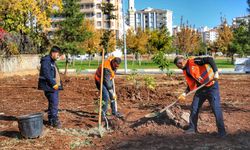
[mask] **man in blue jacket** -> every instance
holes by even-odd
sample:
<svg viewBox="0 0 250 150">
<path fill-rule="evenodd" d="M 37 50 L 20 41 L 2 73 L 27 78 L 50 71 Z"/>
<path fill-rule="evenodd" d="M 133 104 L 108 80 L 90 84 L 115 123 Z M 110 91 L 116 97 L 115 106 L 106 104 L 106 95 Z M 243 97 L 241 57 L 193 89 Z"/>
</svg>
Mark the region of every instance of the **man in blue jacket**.
<svg viewBox="0 0 250 150">
<path fill-rule="evenodd" d="M 39 90 L 43 90 L 45 95 L 48 100 L 48 124 L 51 126 L 59 128 L 61 127 L 61 124 L 58 118 L 58 112 L 59 94 L 59 90 L 63 90 L 62 86 L 58 68 L 57 67 L 55 61 L 59 58 L 60 48 L 56 46 L 53 46 L 51 49 L 50 54 L 43 57 L 40 62 L 41 64 L 40 73 L 39 77 L 38 88 Z"/>
</svg>

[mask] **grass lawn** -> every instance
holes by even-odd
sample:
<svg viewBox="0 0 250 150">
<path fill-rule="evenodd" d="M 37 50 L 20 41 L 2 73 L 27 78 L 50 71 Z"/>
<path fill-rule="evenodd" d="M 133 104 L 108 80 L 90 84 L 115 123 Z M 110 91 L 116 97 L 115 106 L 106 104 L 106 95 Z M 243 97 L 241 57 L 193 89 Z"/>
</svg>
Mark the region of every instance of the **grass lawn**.
<svg viewBox="0 0 250 150">
<path fill-rule="evenodd" d="M 98 62 L 97 60 L 92 60 L 89 67 L 89 61 L 75 61 L 75 65 L 73 67 L 73 64 L 69 64 L 69 68 L 72 69 L 79 69 L 83 70 L 88 69 L 96 69 L 98 66 Z M 159 67 L 150 60 L 150 61 L 145 60 L 141 62 L 141 66 L 140 67 L 138 62 L 134 62 L 134 65 L 133 62 L 129 60 L 128 63 L 128 69 L 156 69 Z M 234 64 L 233 66 L 230 61 L 226 59 L 217 59 L 215 60 L 218 68 L 234 68 Z M 58 61 L 57 64 L 60 69 L 64 69 L 65 67 L 65 61 Z M 170 68 L 171 69 L 176 69 L 178 68 L 174 65 L 172 60 L 171 59 Z M 120 66 L 120 68 L 124 68 L 124 60 Z"/>
</svg>

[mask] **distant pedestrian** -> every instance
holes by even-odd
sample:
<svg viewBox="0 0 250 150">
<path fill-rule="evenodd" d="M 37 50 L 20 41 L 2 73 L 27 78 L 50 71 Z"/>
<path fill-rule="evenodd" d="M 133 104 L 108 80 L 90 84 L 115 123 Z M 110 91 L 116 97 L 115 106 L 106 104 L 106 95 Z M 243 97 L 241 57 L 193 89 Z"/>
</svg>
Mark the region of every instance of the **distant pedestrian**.
<svg viewBox="0 0 250 150">
<path fill-rule="evenodd" d="M 61 124 L 58 117 L 58 113 L 59 95 L 59 90 L 63 90 L 61 80 L 59 73 L 59 71 L 56 65 L 55 61 L 59 58 L 60 48 L 56 46 L 53 46 L 51 49 L 50 54 L 43 57 L 41 59 L 40 64 L 41 62 L 41 67 L 39 77 L 38 88 L 39 90 L 43 90 L 45 95 L 48 100 L 48 124 L 51 126 L 59 128 L 61 127 Z"/>
<path fill-rule="evenodd" d="M 186 133 L 191 134 L 196 133 L 197 131 L 198 114 L 201 107 L 205 100 L 208 100 L 210 104 L 216 119 L 216 123 L 218 130 L 218 135 L 219 137 L 223 137 L 227 134 L 226 133 L 224 125 L 223 116 L 220 103 L 220 95 L 218 82 L 219 76 L 218 70 L 216 65 L 212 57 L 200 57 L 196 58 L 186 59 L 182 56 L 177 56 L 174 61 L 175 65 L 180 69 L 182 69 L 188 86 L 185 92 L 179 96 L 179 100 L 185 100 L 185 97 L 188 92 L 194 90 L 201 85 L 205 83 L 207 83 L 208 84 L 204 87 L 200 89 L 195 93 L 191 107 L 191 112 L 189 120 L 190 120 L 189 127 Z M 211 80 L 214 79 L 214 81 Z"/>
</svg>

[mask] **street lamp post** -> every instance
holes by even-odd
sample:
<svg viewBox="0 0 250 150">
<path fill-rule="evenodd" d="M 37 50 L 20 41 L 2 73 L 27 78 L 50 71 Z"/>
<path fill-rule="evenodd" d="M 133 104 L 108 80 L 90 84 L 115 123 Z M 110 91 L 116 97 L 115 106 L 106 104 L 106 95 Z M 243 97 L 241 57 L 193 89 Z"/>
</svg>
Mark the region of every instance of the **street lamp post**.
<svg viewBox="0 0 250 150">
<path fill-rule="evenodd" d="M 125 6 L 125 0 L 123 0 L 123 33 L 124 47 L 124 66 L 125 74 L 127 74 L 127 54 L 126 39 L 126 35 L 125 22 L 125 18 L 126 20 L 125 15 L 125 11 L 126 13 Z"/>
</svg>

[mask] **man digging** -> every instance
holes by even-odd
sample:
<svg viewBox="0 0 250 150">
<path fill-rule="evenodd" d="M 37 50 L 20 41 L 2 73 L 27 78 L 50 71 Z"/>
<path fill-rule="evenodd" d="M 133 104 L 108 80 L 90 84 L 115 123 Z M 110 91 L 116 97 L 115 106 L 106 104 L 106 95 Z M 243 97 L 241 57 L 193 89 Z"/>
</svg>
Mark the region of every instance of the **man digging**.
<svg viewBox="0 0 250 150">
<path fill-rule="evenodd" d="M 57 67 L 55 61 L 59 58 L 60 48 L 56 46 L 53 46 L 51 49 L 50 54 L 45 56 L 41 59 L 41 66 L 39 78 L 38 87 L 39 90 L 43 90 L 45 95 L 48 100 L 48 124 L 53 127 L 60 128 L 61 128 L 61 124 L 58 118 L 58 112 L 59 94 L 59 90 L 63 90 L 62 86 L 58 68 Z"/>
<path fill-rule="evenodd" d="M 103 119 L 107 120 L 106 115 L 107 115 L 108 103 L 109 99 L 111 102 L 112 115 L 113 115 L 118 118 L 122 118 L 123 117 L 122 114 L 117 111 L 116 94 L 114 93 L 114 89 L 113 80 L 115 76 L 116 71 L 118 68 L 121 62 L 121 59 L 118 57 L 110 57 L 104 62 L 103 75 L 103 89 L 102 87 L 103 103 L 104 101 L 102 108 L 102 119 Z M 96 87 L 100 90 L 101 72 L 101 64 L 97 69 L 95 75 L 95 81 Z"/>
<path fill-rule="evenodd" d="M 216 119 L 216 123 L 218 130 L 218 137 L 225 137 L 226 133 L 224 125 L 223 116 L 221 109 L 220 102 L 220 95 L 218 82 L 219 76 L 217 67 L 212 57 L 196 58 L 186 59 L 182 56 L 178 56 L 174 59 L 174 63 L 178 68 L 183 70 L 183 73 L 186 79 L 188 86 L 185 92 L 179 96 L 179 100 L 180 100 L 184 101 L 185 99 L 186 94 L 190 91 L 194 90 L 201 85 L 207 82 L 206 86 L 200 89 L 195 93 L 191 107 L 191 112 L 189 120 L 189 127 L 186 131 L 187 134 L 192 134 L 197 133 L 197 126 L 199 110 L 206 99 L 208 100 L 211 106 Z"/>
</svg>

